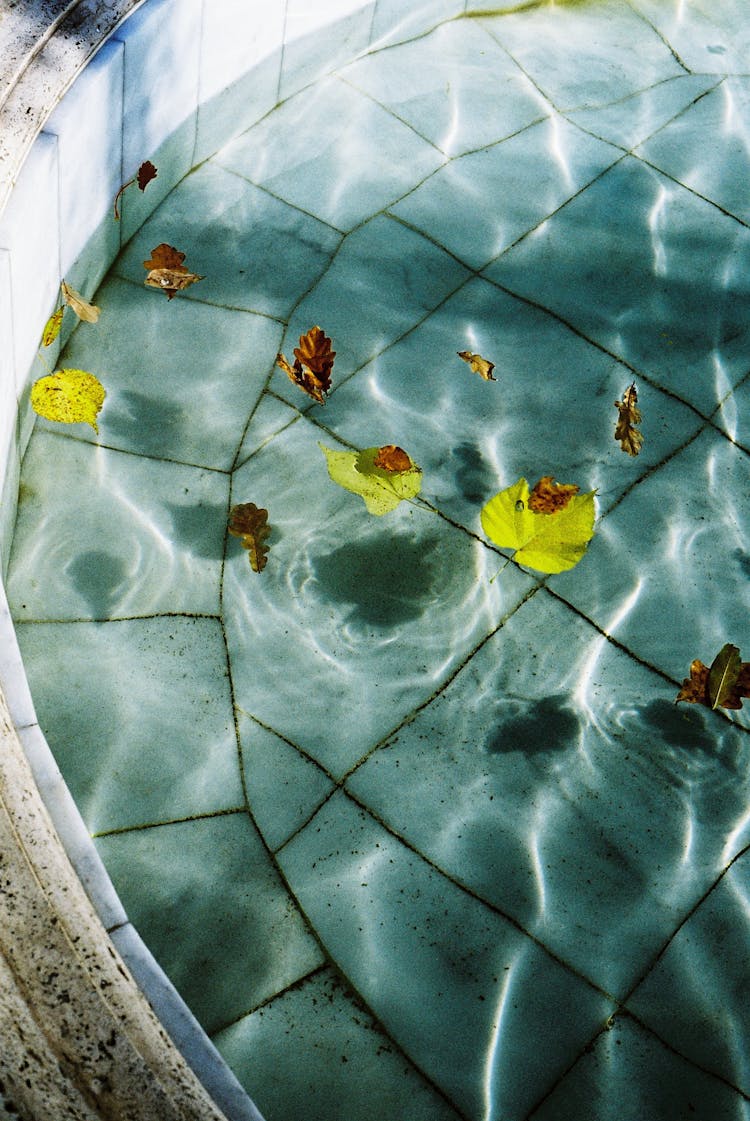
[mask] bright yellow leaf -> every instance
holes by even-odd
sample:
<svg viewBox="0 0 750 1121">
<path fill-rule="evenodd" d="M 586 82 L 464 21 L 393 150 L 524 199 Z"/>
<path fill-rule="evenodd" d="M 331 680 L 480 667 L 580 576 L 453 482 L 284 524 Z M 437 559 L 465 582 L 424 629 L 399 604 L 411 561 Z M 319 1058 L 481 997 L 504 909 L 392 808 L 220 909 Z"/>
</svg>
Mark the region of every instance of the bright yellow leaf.
<svg viewBox="0 0 750 1121">
<path fill-rule="evenodd" d="M 40 378 L 33 385 L 31 391 L 31 405 L 35 412 L 46 419 L 62 423 L 86 422 L 98 433 L 97 418 L 106 394 L 103 386 L 95 376 L 82 370 L 68 368 Z"/>
<path fill-rule="evenodd" d="M 44 347 L 50 346 L 57 338 L 60 332 L 64 311 L 64 306 L 61 306 L 51 315 L 46 324 L 42 336 L 42 343 Z"/>
</svg>

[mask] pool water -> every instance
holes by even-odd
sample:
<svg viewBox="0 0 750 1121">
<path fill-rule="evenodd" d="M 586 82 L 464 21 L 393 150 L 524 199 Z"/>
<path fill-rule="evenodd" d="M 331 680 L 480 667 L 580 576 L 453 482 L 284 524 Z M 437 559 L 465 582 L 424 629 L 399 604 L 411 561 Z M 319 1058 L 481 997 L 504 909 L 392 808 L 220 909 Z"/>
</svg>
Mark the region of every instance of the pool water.
<svg viewBox="0 0 750 1121">
<path fill-rule="evenodd" d="M 170 194 L 122 252 L 96 296 L 101 321 L 77 327 L 58 365 L 94 372 L 107 390 L 98 430 L 38 420 L 25 461 L 7 591 L 41 724 L 130 918 L 268 1121 L 488 1121 L 744 1119 L 749 1118 L 750 746 L 748 712 L 673 703 L 691 664 L 734 642 L 748 659 L 750 435 L 750 98 L 738 4 L 710 21 L 701 6 L 591 1 L 452 20 L 409 42 L 369 52 L 288 100 L 193 171 Z M 480 509 L 502 487 L 547 475 L 598 493 L 595 536 L 577 567 L 550 577 L 510 562 L 481 532 Z M 423 469 L 422 494 L 380 518 L 329 478 L 320 444 L 342 451 L 396 443 Z M 275 364 L 315 324 L 331 337 L 336 356 L 326 405 L 312 403 Z M 226 526 L 230 507 L 248 501 L 269 510 L 268 564 L 259 574 Z M 145 284 L 144 261 L 165 241 L 203 278 L 172 300 Z M 617 400 L 636 383 L 644 448 L 632 458 L 614 440 Z M 496 381 L 484 381 L 456 355 L 464 349 L 493 361 Z"/>
</svg>

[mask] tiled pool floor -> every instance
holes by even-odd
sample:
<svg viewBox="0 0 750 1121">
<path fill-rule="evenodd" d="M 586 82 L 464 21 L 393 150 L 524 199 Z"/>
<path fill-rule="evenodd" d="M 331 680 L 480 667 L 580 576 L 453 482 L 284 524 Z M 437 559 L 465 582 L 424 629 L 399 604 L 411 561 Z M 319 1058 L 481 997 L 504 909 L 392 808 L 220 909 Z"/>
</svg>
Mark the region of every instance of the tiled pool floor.
<svg viewBox="0 0 750 1121">
<path fill-rule="evenodd" d="M 93 371 L 108 390 L 99 431 L 38 422 L 26 459 L 8 591 L 40 721 L 131 919 L 269 1121 L 676 1121 L 750 1118 L 750 744 L 748 714 L 672 703 L 694 657 L 708 663 L 727 641 L 750 653 L 750 395 L 750 76 L 742 3 L 611 2 L 555 5 L 448 22 L 420 38 L 367 55 L 293 97 L 183 180 L 128 245 L 96 297 L 102 319 L 75 331 L 60 364 Z M 548 474 L 599 492 L 596 534 L 578 567 L 548 578 L 503 563 L 481 532 L 479 508 L 503 486 Z M 379 519 L 329 479 L 318 441 L 336 449 L 400 444 L 424 470 L 422 497 Z M 333 388 L 324 407 L 310 403 L 275 364 L 316 323 L 334 340 Z M 268 508 L 272 528 L 267 568 L 257 575 L 226 525 L 229 506 L 246 501 Z M 161 241 L 177 247 L 203 279 L 171 301 L 144 285 L 143 262 Z M 646 444 L 633 459 L 614 442 L 615 402 L 636 381 Z M 496 382 L 483 381 L 456 356 L 465 349 L 494 361 Z"/>
</svg>

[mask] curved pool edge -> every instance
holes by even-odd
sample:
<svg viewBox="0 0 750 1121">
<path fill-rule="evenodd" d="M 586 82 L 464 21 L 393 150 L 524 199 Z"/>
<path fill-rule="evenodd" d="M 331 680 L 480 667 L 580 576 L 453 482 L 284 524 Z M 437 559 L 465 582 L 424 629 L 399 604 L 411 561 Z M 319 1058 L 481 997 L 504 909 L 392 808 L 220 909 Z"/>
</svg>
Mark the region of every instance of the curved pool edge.
<svg viewBox="0 0 750 1121">
<path fill-rule="evenodd" d="M 55 305 L 62 276 L 90 297 L 123 245 L 193 165 L 300 88 L 389 35 L 409 37 L 463 12 L 466 0 L 425 0 L 401 22 L 398 0 L 322 0 L 311 12 L 304 0 L 274 0 L 258 4 L 263 33 L 244 45 L 230 34 L 248 6 L 237 1 L 181 0 L 178 21 L 175 0 L 123 0 L 115 5 L 65 5 L 54 21 L 20 29 L 0 82 L 0 121 L 5 139 L 0 149 L 0 378 L 0 667 L 1 821 L 5 833 L 4 856 L 29 875 L 33 891 L 15 892 L 19 871 L 6 875 L 6 903 L 24 895 L 25 906 L 0 937 L 0 968 L 22 988 L 0 1003 L 0 1021 L 19 1042 L 0 1059 L 4 1085 L 22 1116 L 44 1121 L 74 1104 L 81 1117 L 96 1117 L 108 1094 L 134 1117 L 229 1118 L 233 1121 L 262 1121 L 261 1116 L 143 943 L 123 909 L 38 724 L 3 587 L 15 515 L 20 464 L 35 421 L 28 402 L 42 327 Z M 157 189 L 126 199 L 120 224 L 105 226 L 115 192 L 143 161 L 160 153 Z M 70 1009 L 76 1009 L 80 1065 L 57 1065 Z M 24 998 L 41 979 L 36 946 L 53 962 L 63 958 L 68 985 L 60 990 L 58 969 L 42 970 L 51 987 Z M 181 65 L 181 79 L 160 89 L 167 57 L 174 66 L 182 63 L 191 49 L 194 67 Z M 41 1059 L 33 1079 L 24 1068 L 29 1050 Z M 55 362 L 65 334 L 47 356 Z M 19 929 L 36 931 L 34 937 L 18 937 Z M 84 1006 L 93 1011 L 90 1018 L 77 1016 Z"/>
</svg>

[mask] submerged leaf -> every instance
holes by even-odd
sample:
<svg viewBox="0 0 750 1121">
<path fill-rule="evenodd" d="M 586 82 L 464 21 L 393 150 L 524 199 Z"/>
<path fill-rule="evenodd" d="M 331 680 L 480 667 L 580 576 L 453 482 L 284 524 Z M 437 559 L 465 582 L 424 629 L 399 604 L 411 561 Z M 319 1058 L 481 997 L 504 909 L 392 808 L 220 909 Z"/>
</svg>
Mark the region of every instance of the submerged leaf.
<svg viewBox="0 0 750 1121">
<path fill-rule="evenodd" d="M 412 470 L 414 466 L 408 454 L 401 448 L 395 445 L 386 445 L 379 448 L 373 462 L 374 467 L 381 468 L 390 473 L 408 471 Z"/>
<path fill-rule="evenodd" d="M 60 332 L 62 324 L 64 312 L 64 305 L 56 310 L 49 318 L 42 333 L 42 343 L 44 347 L 50 346 L 57 338 Z"/>
<path fill-rule="evenodd" d="M 379 466 L 376 461 L 384 450 L 388 454 L 393 445 L 388 445 L 383 448 L 367 448 L 360 452 L 338 452 L 318 444 L 326 457 L 329 475 L 333 482 L 363 499 L 369 512 L 380 517 L 396 508 L 403 500 L 415 497 L 420 492 L 422 481 L 422 472 L 404 452 L 409 465 L 404 470 Z"/>
<path fill-rule="evenodd" d="M 325 403 L 325 395 L 330 390 L 331 374 L 336 352 L 331 351 L 331 341 L 319 326 L 314 326 L 304 335 L 300 336 L 299 345 L 293 352 L 296 360 L 291 366 L 283 354 L 277 354 L 276 363 L 299 388 L 321 405 Z"/>
<path fill-rule="evenodd" d="M 151 161 L 146 160 L 139 167 L 136 177 L 130 179 L 120 187 L 115 197 L 114 204 L 114 216 L 115 220 L 119 220 L 120 216 L 118 205 L 121 197 L 125 190 L 133 184 L 137 182 L 139 189 L 143 192 L 145 188 L 157 175 L 157 170 Z"/>
<path fill-rule="evenodd" d="M 182 264 L 186 254 L 165 243 L 162 243 L 151 251 L 151 258 L 143 262 L 143 267 L 149 270 L 145 281 L 146 285 L 155 287 L 165 292 L 170 301 L 179 292 L 196 282 L 202 280 L 203 276 L 191 272 Z"/>
<path fill-rule="evenodd" d="M 241 538 L 242 546 L 248 550 L 251 568 L 256 572 L 261 572 L 267 563 L 267 547 L 264 543 L 271 531 L 271 527 L 267 524 L 268 512 L 265 508 L 259 508 L 253 503 L 243 503 L 232 507 L 229 517 L 228 529 L 231 534 Z"/>
<path fill-rule="evenodd" d="M 89 303 L 74 289 L 69 286 L 63 279 L 61 286 L 64 301 L 75 313 L 81 320 L 91 323 L 96 323 L 100 315 L 100 309 L 96 306 Z"/>
<path fill-rule="evenodd" d="M 719 652 L 709 668 L 696 658 L 690 665 L 690 677 L 683 680 L 682 686 L 675 700 L 702 704 L 714 710 L 720 707 L 735 710 L 742 708 L 742 697 L 750 697 L 750 663 L 741 661 L 739 648 L 731 644 L 725 644 Z"/>
<path fill-rule="evenodd" d="M 622 402 L 616 401 L 615 406 L 619 411 L 614 437 L 620 444 L 622 450 L 632 457 L 638 456 L 645 439 L 636 426 L 641 422 L 641 413 L 637 405 L 638 396 L 634 382 L 624 392 Z"/>
<path fill-rule="evenodd" d="M 62 423 L 86 422 L 98 433 L 97 418 L 106 394 L 102 385 L 94 375 L 78 369 L 66 368 L 38 379 L 31 388 L 31 406 L 37 414 L 49 420 Z"/>
<path fill-rule="evenodd" d="M 478 354 L 472 353 L 468 351 L 457 352 L 458 356 L 468 363 L 472 371 L 479 374 L 484 380 L 491 381 L 496 381 L 492 372 L 496 365 Z"/>
<path fill-rule="evenodd" d="M 576 565 L 584 554 L 594 531 L 595 509 L 593 491 L 582 495 L 569 492 L 565 503 L 554 512 L 536 512 L 528 508 L 531 494 L 526 479 L 521 477 L 517 483 L 500 492 L 485 504 L 481 512 L 481 522 L 485 533 L 498 547 L 515 549 L 514 560 L 530 568 L 550 574 L 562 572 Z"/>
</svg>

